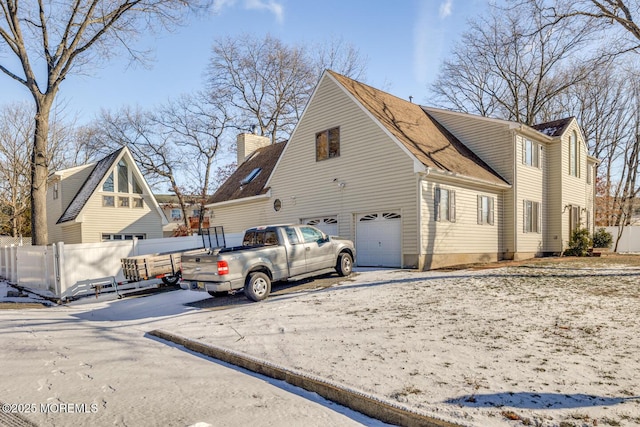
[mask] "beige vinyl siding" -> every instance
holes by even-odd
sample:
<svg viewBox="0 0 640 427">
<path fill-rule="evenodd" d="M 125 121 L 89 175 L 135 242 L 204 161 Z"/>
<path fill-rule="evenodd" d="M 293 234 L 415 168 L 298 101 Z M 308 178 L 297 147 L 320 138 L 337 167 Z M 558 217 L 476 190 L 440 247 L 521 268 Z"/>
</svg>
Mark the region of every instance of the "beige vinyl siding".
<svg viewBox="0 0 640 427">
<path fill-rule="evenodd" d="M 587 208 L 590 200 L 591 186 L 586 184 L 587 151 L 586 146 L 578 127 L 574 122 L 565 132 L 562 139 L 561 155 L 562 161 L 561 170 L 562 194 L 561 209 L 564 211 L 561 216 L 562 230 L 561 237 L 565 249 L 570 237 L 569 222 L 570 214 L 569 209 L 564 209 L 564 207 L 569 205 L 580 206 L 580 208 Z M 578 178 L 569 174 L 569 135 L 575 130 L 578 136 L 578 152 L 579 174 Z M 585 213 L 581 212 L 580 217 L 584 227 Z"/>
<path fill-rule="evenodd" d="M 540 253 L 544 251 L 545 232 L 547 227 L 546 212 L 548 202 L 546 196 L 546 168 L 547 148 L 545 144 L 539 141 L 535 141 L 543 147 L 540 153 L 540 168 L 523 164 L 523 145 L 526 138 L 519 135 L 516 138 L 516 159 L 515 163 L 517 170 L 517 177 L 518 183 L 516 191 L 515 205 L 517 221 L 515 225 L 515 229 L 517 234 L 517 245 L 516 252 L 529 254 L 534 253 Z M 525 218 L 524 209 L 524 201 L 539 202 L 539 217 L 540 232 L 525 232 L 524 222 Z"/>
<path fill-rule="evenodd" d="M 273 199 L 255 201 L 248 203 L 238 203 L 216 207 L 214 204 L 212 208 L 210 222 L 212 226 L 223 225 L 225 234 L 243 233 L 246 229 L 260 225 L 266 225 L 272 221 L 270 216 L 266 215 L 269 210 L 273 211 Z M 284 201 L 283 206 L 288 202 Z"/>
<path fill-rule="evenodd" d="M 339 235 L 355 239 L 354 215 L 373 212 L 402 210 L 402 254 L 416 256 L 418 249 L 417 214 L 417 179 L 412 158 L 403 150 L 357 105 L 330 79 L 325 79 L 291 138 L 271 180 L 272 200 L 279 199 L 283 202 L 282 210 L 276 213 L 272 208 L 267 211 L 268 220 L 275 222 L 297 222 L 301 219 L 322 215 L 338 215 Z M 340 156 L 316 162 L 315 133 L 335 127 L 340 127 Z"/>
<path fill-rule="evenodd" d="M 58 225 L 57 227 L 60 231 L 61 238 L 55 242 L 50 241 L 49 243 L 56 243 L 59 241 L 64 241 L 65 244 L 70 244 L 83 243 L 82 236 L 82 224 L 78 223 L 72 223 L 64 226 Z"/>
<path fill-rule="evenodd" d="M 558 253 L 562 252 L 563 248 L 562 226 L 563 194 L 566 190 L 563 183 L 562 154 L 563 142 L 559 139 L 549 144 L 546 150 L 547 154 L 545 164 L 547 168 L 546 174 L 548 183 L 546 186 L 546 194 L 547 206 L 546 210 L 547 222 L 547 226 L 545 236 L 546 240 L 545 251 L 554 253 Z"/>
<path fill-rule="evenodd" d="M 515 141 L 514 133 L 510 128 L 510 123 L 499 120 L 442 110 L 427 108 L 428 112 L 510 184 L 514 185 L 515 179 L 514 161 L 515 151 L 514 145 Z M 501 216 L 503 222 L 501 240 L 501 252 L 515 252 L 515 230 L 513 225 L 516 220 L 514 208 L 513 190 L 506 190 L 503 197 Z"/>
<path fill-rule="evenodd" d="M 55 224 L 62 214 L 62 201 L 59 192 L 59 197 L 57 199 L 53 199 L 53 186 L 55 181 L 48 183 L 46 199 L 47 207 L 47 220 L 48 242 L 50 244 L 62 241 L 61 227 Z M 60 192 L 61 183 L 58 180 L 58 188 Z"/>
<path fill-rule="evenodd" d="M 422 254 L 490 254 L 495 255 L 502 252 L 500 240 L 501 236 L 503 203 L 501 193 L 452 184 L 445 181 L 437 181 L 428 176 L 421 184 L 422 198 L 421 221 L 423 225 L 422 240 Z M 435 222 L 435 195 L 437 187 L 455 192 L 455 222 L 443 220 Z M 493 225 L 487 224 L 478 224 L 478 196 L 493 197 L 494 221 Z"/>
<path fill-rule="evenodd" d="M 117 205 L 117 197 L 128 195 L 124 193 L 104 193 L 100 191 L 96 191 L 89 200 L 77 220 L 82 223 L 82 231 L 83 243 L 101 242 L 102 233 L 117 234 L 145 234 L 147 239 L 163 237 L 162 228 L 162 220 L 160 214 L 150 203 L 149 197 L 144 195 L 144 208 L 134 208 L 131 202 L 129 207 L 112 207 L 108 208 L 102 206 L 102 196 L 106 194 L 115 196 Z M 129 197 L 134 196 L 129 193 Z"/>
</svg>

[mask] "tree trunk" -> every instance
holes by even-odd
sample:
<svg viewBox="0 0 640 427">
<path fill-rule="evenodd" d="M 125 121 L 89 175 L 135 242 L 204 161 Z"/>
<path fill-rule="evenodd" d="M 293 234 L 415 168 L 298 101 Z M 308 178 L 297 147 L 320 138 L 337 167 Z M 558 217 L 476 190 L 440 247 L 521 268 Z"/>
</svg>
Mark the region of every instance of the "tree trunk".
<svg viewBox="0 0 640 427">
<path fill-rule="evenodd" d="M 47 217 L 46 202 L 48 169 L 47 158 L 47 146 L 49 127 L 49 118 L 52 105 L 53 97 L 44 95 L 36 101 L 37 109 L 35 117 L 35 122 L 34 143 L 31 161 L 31 203 L 32 245 L 48 245 Z"/>
</svg>

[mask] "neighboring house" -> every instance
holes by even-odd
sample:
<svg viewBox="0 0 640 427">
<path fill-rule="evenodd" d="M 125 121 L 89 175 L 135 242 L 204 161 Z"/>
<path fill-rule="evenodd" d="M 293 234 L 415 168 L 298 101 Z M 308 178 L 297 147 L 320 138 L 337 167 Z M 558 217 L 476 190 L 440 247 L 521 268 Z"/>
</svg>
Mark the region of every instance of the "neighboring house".
<svg viewBox="0 0 640 427">
<path fill-rule="evenodd" d="M 166 194 L 161 195 L 154 195 L 163 212 L 168 222 L 163 228 L 163 237 L 172 237 L 176 235 L 178 227 L 185 225 L 183 213 L 176 195 Z M 193 232 L 197 232 L 199 228 L 199 204 L 192 201 L 191 197 L 185 203 L 187 214 L 187 222 Z M 202 228 L 210 228 L 209 214 L 205 211 Z"/>
<path fill-rule="evenodd" d="M 135 163 L 129 150 L 125 147 L 92 164 L 80 166 L 55 172 L 49 176 L 47 194 L 48 243 L 89 243 L 112 240 L 129 240 L 134 238 L 145 239 L 162 237 L 162 228 L 167 222 L 147 183 Z"/>
<path fill-rule="evenodd" d="M 524 258 L 559 253 L 567 246 L 571 229 L 581 226 L 592 229 L 595 166 L 598 160 L 588 156 L 584 137 L 574 118 L 531 127 L 512 122 L 424 107 L 396 97 L 328 70 L 323 75 L 287 144 L 266 145 L 270 142 L 254 135 L 239 136 L 238 169 L 214 195 L 209 205 L 214 225 L 224 225 L 225 232 L 234 233 L 257 224 L 299 222 L 316 225 L 327 233 L 354 239 L 357 249 L 357 264 L 361 266 L 382 266 L 427 269 L 466 263 Z M 261 141 L 265 146 L 250 154 L 257 144 L 245 144 L 247 139 Z"/>
</svg>

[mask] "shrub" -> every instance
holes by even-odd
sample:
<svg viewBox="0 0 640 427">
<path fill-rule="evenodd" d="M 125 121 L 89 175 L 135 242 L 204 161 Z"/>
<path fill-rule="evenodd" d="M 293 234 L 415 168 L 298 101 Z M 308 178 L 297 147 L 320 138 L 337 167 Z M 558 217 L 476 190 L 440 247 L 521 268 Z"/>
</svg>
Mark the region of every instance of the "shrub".
<svg viewBox="0 0 640 427">
<path fill-rule="evenodd" d="M 610 248 L 612 244 L 613 240 L 612 234 L 608 232 L 603 228 L 599 228 L 593 235 L 593 246 L 596 248 Z"/>
<path fill-rule="evenodd" d="M 591 246 L 592 242 L 589 236 L 589 231 L 585 228 L 584 228 L 574 230 L 571 234 L 569 244 L 567 249 L 565 250 L 564 255 L 571 256 L 585 256 L 588 254 L 588 250 Z"/>
</svg>

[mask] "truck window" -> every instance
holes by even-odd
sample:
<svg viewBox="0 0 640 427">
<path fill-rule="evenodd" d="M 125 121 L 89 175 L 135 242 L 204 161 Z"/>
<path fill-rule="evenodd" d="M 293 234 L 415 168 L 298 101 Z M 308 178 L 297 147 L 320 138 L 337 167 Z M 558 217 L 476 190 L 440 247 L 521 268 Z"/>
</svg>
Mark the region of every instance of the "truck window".
<svg viewBox="0 0 640 427">
<path fill-rule="evenodd" d="M 255 231 L 249 231 L 251 232 L 246 232 L 243 241 L 243 246 L 251 246 L 255 244 Z"/>
<path fill-rule="evenodd" d="M 277 245 L 278 245 L 278 241 L 277 234 L 274 230 L 267 230 L 265 233 L 264 244 L 268 246 Z"/>
<path fill-rule="evenodd" d="M 310 227 L 301 227 L 302 235 L 303 233 L 303 238 L 305 243 L 312 243 L 316 242 L 323 237 L 322 233 L 315 229 Z"/>
<path fill-rule="evenodd" d="M 290 244 L 294 245 L 300 243 L 298 236 L 295 229 L 291 227 L 287 227 L 285 228 L 286 234 Z"/>
<path fill-rule="evenodd" d="M 262 232 L 257 232 L 255 236 L 256 237 L 255 242 L 256 245 L 264 245 L 265 239 L 265 235 L 264 231 L 260 231 Z"/>
</svg>

